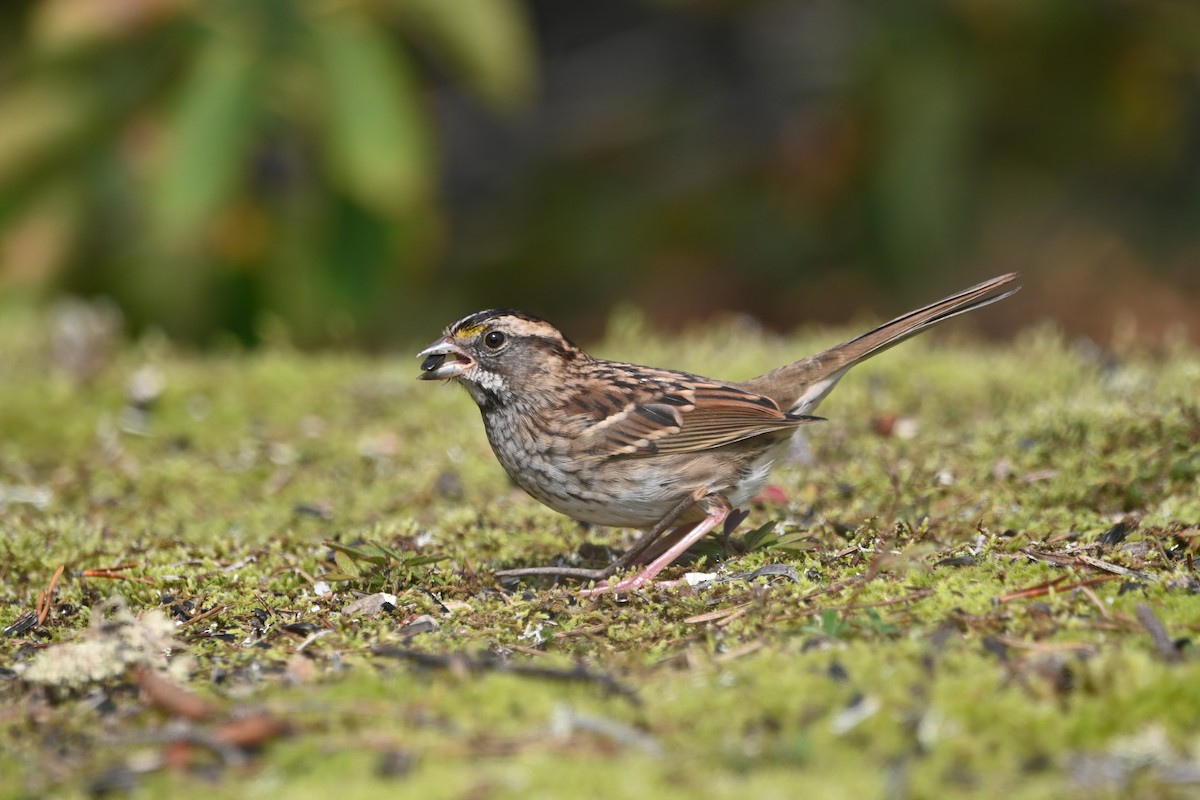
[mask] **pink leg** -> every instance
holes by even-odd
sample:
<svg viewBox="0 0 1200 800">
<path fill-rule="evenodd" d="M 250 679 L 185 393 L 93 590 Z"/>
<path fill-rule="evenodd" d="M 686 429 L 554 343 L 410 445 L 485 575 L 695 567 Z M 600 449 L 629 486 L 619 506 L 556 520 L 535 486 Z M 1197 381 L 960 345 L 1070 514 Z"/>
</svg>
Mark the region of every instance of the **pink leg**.
<svg viewBox="0 0 1200 800">
<path fill-rule="evenodd" d="M 718 495 L 705 499 L 707 516 L 689 532 L 634 576 L 615 583 L 608 583 L 584 590 L 580 594 L 587 596 L 610 592 L 623 592 L 638 589 L 652 582 L 655 577 L 678 558 L 690 547 L 723 522 L 731 509 L 729 503 Z"/>
</svg>

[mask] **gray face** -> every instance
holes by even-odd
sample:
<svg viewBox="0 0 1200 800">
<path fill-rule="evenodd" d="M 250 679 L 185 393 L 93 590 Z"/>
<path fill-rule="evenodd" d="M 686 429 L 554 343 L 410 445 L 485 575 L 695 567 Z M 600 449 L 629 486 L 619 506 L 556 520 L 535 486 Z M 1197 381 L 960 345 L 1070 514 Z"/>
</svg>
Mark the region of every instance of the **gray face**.
<svg viewBox="0 0 1200 800">
<path fill-rule="evenodd" d="M 511 398 L 514 387 L 520 387 L 521 393 L 534 396 L 553 387 L 558 365 L 584 356 L 576 347 L 545 321 L 522 312 L 494 310 L 470 315 L 447 329 L 443 337 L 419 353 L 417 357 L 423 357 L 421 379 L 455 380 L 463 384 L 481 407 Z"/>
</svg>

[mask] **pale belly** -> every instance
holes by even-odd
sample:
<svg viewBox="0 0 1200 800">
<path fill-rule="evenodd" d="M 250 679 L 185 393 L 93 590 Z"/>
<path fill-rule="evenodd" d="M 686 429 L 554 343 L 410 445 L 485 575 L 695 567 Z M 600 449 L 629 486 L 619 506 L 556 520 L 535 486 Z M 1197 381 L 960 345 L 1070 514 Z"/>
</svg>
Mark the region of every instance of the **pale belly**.
<svg viewBox="0 0 1200 800">
<path fill-rule="evenodd" d="M 593 462 L 582 469 L 562 469 L 558 460 L 534 456 L 516 462 L 496 449 L 497 457 L 514 482 L 534 498 L 553 509 L 577 520 L 601 526 L 648 528 L 659 522 L 684 498 L 703 486 L 712 494 L 721 494 L 735 508 L 745 504 L 763 489 L 774 466 L 787 453 L 790 437 L 774 437 L 774 442 L 764 442 L 765 448 L 751 459 L 731 458 L 720 449 L 698 453 L 684 463 L 679 455 L 615 458 L 602 462 Z M 705 514 L 696 507 L 678 520 L 684 524 L 702 519 Z"/>
</svg>

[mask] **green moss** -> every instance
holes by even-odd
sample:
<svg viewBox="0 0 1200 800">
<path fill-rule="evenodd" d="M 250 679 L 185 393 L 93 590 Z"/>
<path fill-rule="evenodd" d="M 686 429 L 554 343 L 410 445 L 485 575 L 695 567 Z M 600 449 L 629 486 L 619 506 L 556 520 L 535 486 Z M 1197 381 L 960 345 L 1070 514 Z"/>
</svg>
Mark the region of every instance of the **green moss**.
<svg viewBox="0 0 1200 800">
<path fill-rule="evenodd" d="M 65 566 L 48 622 L 0 643 L 0 797 L 78 796 L 100 783 L 130 784 L 135 796 L 445 797 L 758 796 L 805 796 L 1030 797 L 1175 792 L 1167 767 L 1196 753 L 1196 645 L 1168 663 L 1137 616 L 1144 603 L 1180 641 L 1200 634 L 1200 583 L 1189 559 L 1200 545 L 1200 354 L 1177 345 L 1164 354 L 1127 352 L 1103 361 L 1041 329 L 1004 348 L 914 340 L 851 374 L 821 409 L 829 421 L 808 431 L 811 465 L 789 464 L 774 475 L 788 502 L 760 507 L 730 542 L 706 541 L 687 569 L 735 574 L 786 562 L 801 579 L 721 583 L 704 590 L 655 588 L 629 598 L 579 598 L 569 583 L 532 582 L 510 593 L 491 577 L 492 569 L 581 558 L 628 544 L 630 532 L 582 528 L 515 491 L 490 454 L 473 405 L 461 390 L 415 382 L 409 347 L 393 358 L 277 351 L 196 356 L 154 341 L 119 348 L 88 384 L 75 383 L 54 365 L 39 322 L 0 324 L 0 431 L 0 624 L 32 611 L 58 566 Z M 35 649 L 79 637 L 99 605 L 112 596 L 138 613 L 159 608 L 182 623 L 189 688 L 214 701 L 221 719 L 254 706 L 288 721 L 294 730 L 235 767 L 200 752 L 188 770 L 138 772 L 160 754 L 168 720 L 122 678 L 84 692 L 55 693 L 25 684 L 18 676 Z M 674 341 L 650 337 L 636 319 L 622 317 L 600 353 L 741 379 L 846 337 L 838 331 L 771 339 L 736 323 L 708 325 Z M 570 671 L 580 663 L 634 691 L 635 701 L 598 681 L 503 674 L 484 668 L 429 669 L 371 653 L 381 645 Z M 147 366 L 162 379 L 161 392 L 141 411 L 130 407 L 127 384 Z M 394 593 L 395 609 L 370 618 L 342 613 L 358 594 Z M 1143 758 L 1100 785 L 1089 783 L 1079 759 L 1121 760 Z M 911 439 L 877 433 L 891 414 L 912 418 Z M 1081 555 L 1137 572 L 1110 579 Z M 1120 521 L 1127 525 L 1123 542 L 1101 538 Z"/>
</svg>

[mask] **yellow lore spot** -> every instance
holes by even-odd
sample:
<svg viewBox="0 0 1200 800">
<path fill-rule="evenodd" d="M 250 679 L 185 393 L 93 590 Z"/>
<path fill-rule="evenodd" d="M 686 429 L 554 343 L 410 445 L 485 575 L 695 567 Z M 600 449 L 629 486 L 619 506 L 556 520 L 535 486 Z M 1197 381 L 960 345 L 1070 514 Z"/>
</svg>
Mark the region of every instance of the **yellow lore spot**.
<svg viewBox="0 0 1200 800">
<path fill-rule="evenodd" d="M 480 325 L 472 325 L 460 329 L 454 332 L 454 338 L 460 340 L 469 338 L 483 330 L 484 326 Z"/>
</svg>

